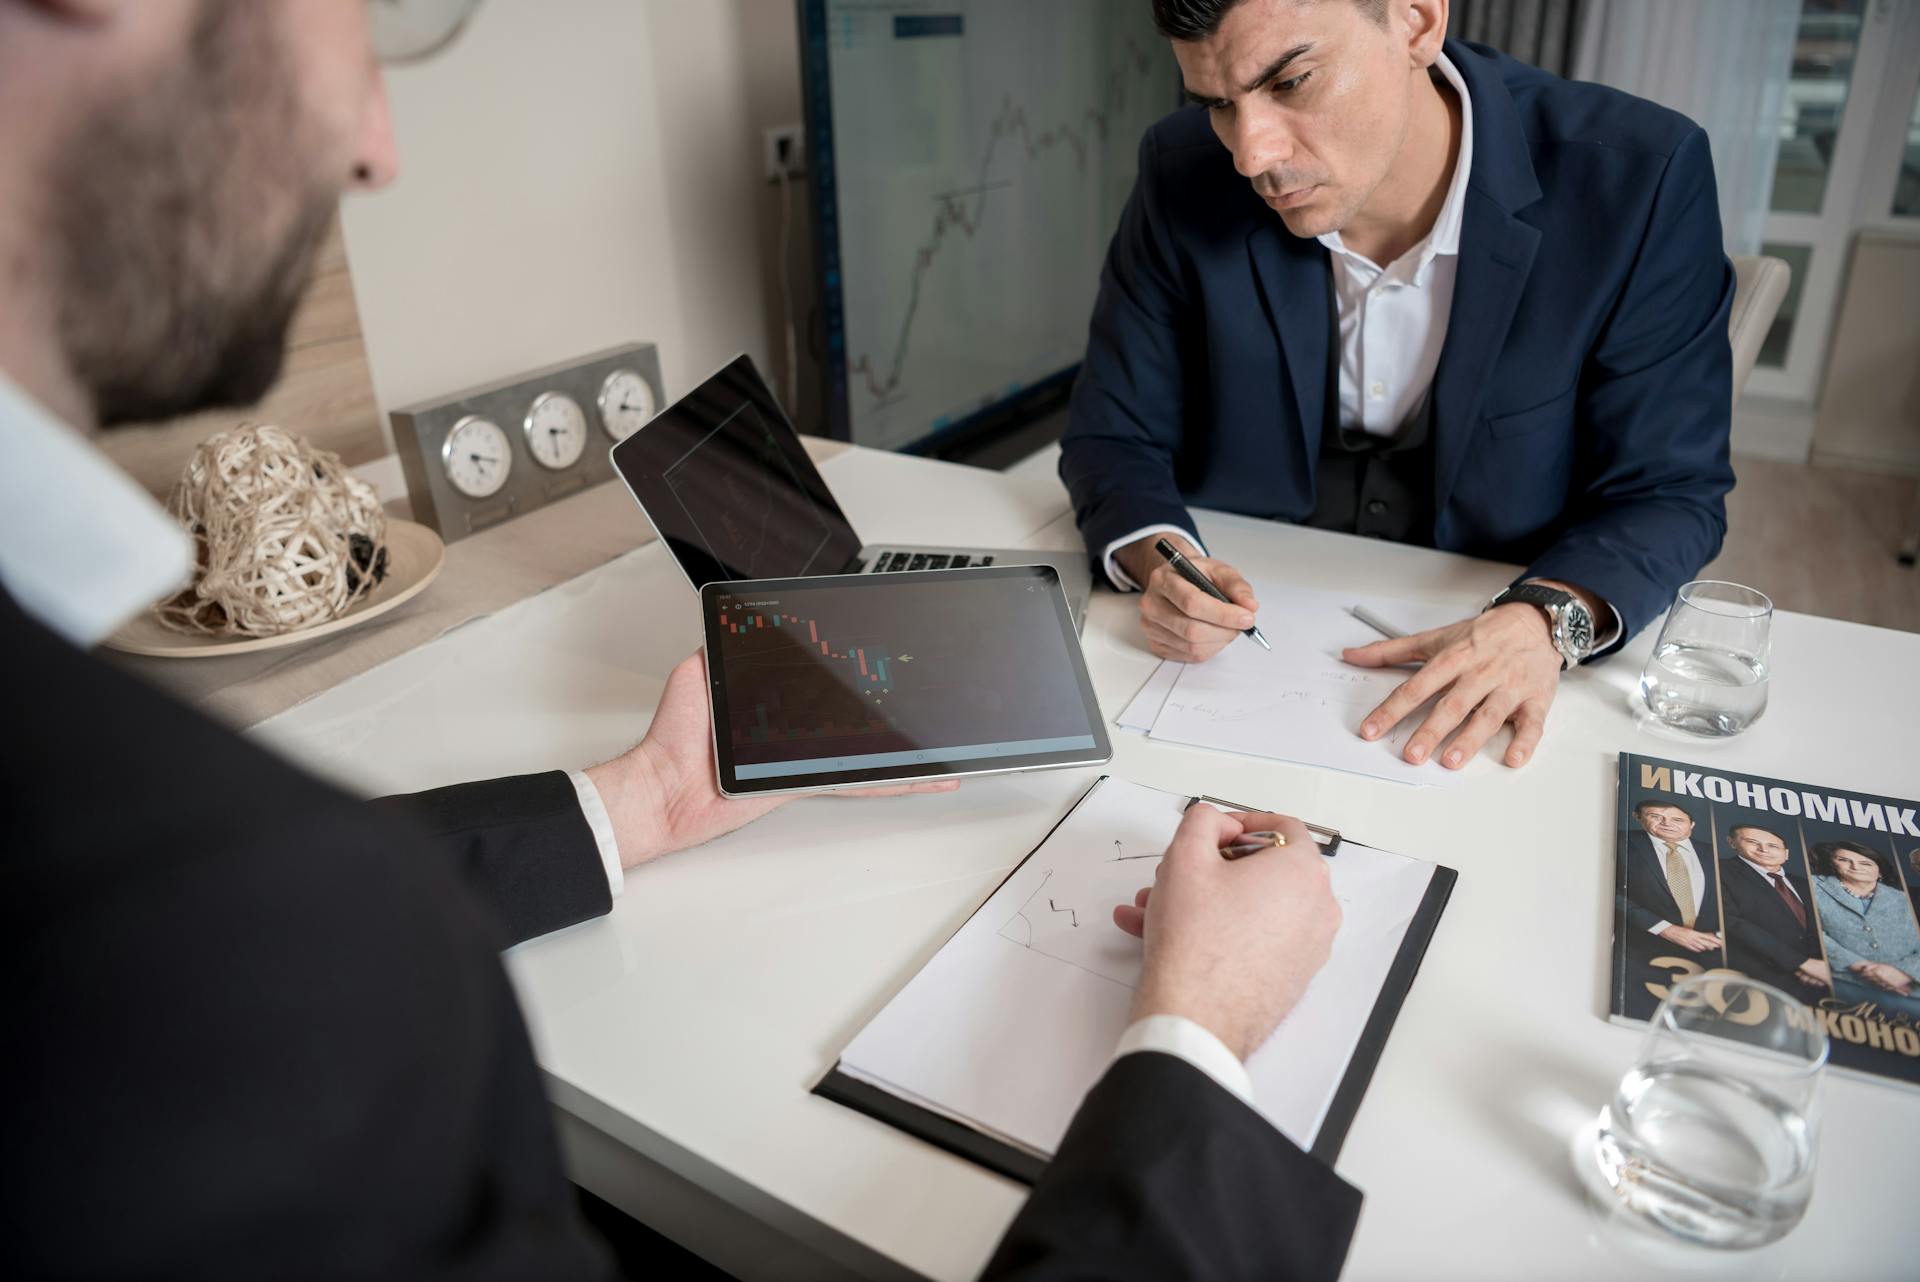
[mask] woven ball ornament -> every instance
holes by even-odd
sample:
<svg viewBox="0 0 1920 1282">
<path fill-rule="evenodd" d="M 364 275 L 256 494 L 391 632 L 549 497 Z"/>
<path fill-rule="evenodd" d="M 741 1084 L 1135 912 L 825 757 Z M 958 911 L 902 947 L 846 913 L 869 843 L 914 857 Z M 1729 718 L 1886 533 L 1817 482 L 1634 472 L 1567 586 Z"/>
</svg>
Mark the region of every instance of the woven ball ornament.
<svg viewBox="0 0 1920 1282">
<path fill-rule="evenodd" d="M 373 488 L 349 472 L 337 457 L 273 425 L 244 425 L 209 437 L 196 451 L 170 496 L 167 509 L 197 541 L 197 570 L 193 584 L 154 609 L 161 623 L 176 631 L 214 636 L 277 636 L 335 619 L 372 591 L 387 573 L 386 518 Z"/>
</svg>

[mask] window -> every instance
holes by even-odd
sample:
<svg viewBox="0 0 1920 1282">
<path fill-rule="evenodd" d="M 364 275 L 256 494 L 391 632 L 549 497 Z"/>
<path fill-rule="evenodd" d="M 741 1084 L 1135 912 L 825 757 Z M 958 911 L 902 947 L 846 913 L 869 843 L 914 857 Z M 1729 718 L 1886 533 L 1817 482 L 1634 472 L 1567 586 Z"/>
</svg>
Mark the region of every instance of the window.
<svg viewBox="0 0 1920 1282">
<path fill-rule="evenodd" d="M 1782 213 L 1817 213 L 1821 210 L 1850 88 L 1861 29 L 1861 0 L 1805 0 L 1793 53 L 1792 69 L 1784 97 L 1779 150 L 1770 209 Z"/>
<path fill-rule="evenodd" d="M 1892 211 L 1896 217 L 1920 217 L 1920 90 L 1917 90 L 1907 129 L 1896 182 Z"/>
</svg>

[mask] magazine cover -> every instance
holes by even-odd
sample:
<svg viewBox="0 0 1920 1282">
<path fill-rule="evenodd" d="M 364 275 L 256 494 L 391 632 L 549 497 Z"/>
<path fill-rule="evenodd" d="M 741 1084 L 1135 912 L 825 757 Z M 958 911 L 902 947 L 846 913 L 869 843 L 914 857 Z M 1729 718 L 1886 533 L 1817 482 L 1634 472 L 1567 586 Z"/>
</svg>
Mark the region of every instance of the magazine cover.
<svg viewBox="0 0 1920 1282">
<path fill-rule="evenodd" d="M 1611 1010 L 1615 1019 L 1644 1021 L 1653 1015 L 1671 982 L 1721 968 L 1768 983 L 1808 1003 L 1830 1038 L 1832 1064 L 1918 1086 L 1920 1078 L 1920 803 L 1622 753 L 1620 775 Z M 1726 1011 L 1728 1023 L 1739 1024 L 1741 1011 Z"/>
</svg>

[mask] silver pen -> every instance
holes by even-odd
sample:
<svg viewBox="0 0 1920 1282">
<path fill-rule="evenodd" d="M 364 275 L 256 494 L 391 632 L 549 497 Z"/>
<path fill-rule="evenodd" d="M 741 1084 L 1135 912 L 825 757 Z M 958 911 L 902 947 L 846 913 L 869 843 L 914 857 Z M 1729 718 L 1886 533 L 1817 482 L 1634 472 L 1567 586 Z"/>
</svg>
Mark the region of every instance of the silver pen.
<svg viewBox="0 0 1920 1282">
<path fill-rule="evenodd" d="M 1405 634 L 1401 631 L 1361 606 L 1353 605 L 1348 608 L 1348 612 L 1355 618 L 1388 639 L 1401 639 Z"/>
</svg>

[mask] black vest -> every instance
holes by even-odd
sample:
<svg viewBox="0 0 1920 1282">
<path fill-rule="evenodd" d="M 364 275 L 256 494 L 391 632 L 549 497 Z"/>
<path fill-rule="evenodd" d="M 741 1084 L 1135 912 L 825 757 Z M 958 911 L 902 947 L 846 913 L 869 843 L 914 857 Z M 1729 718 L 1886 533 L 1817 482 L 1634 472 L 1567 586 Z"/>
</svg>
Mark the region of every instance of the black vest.
<svg viewBox="0 0 1920 1282">
<path fill-rule="evenodd" d="M 1417 409 L 1392 437 L 1384 437 L 1340 424 L 1339 373 L 1341 350 L 1338 312 L 1330 257 L 1327 266 L 1327 312 L 1330 329 L 1322 437 L 1315 478 L 1316 509 L 1300 524 L 1424 546 L 1433 546 L 1433 400 L 1430 387 Z"/>
</svg>

